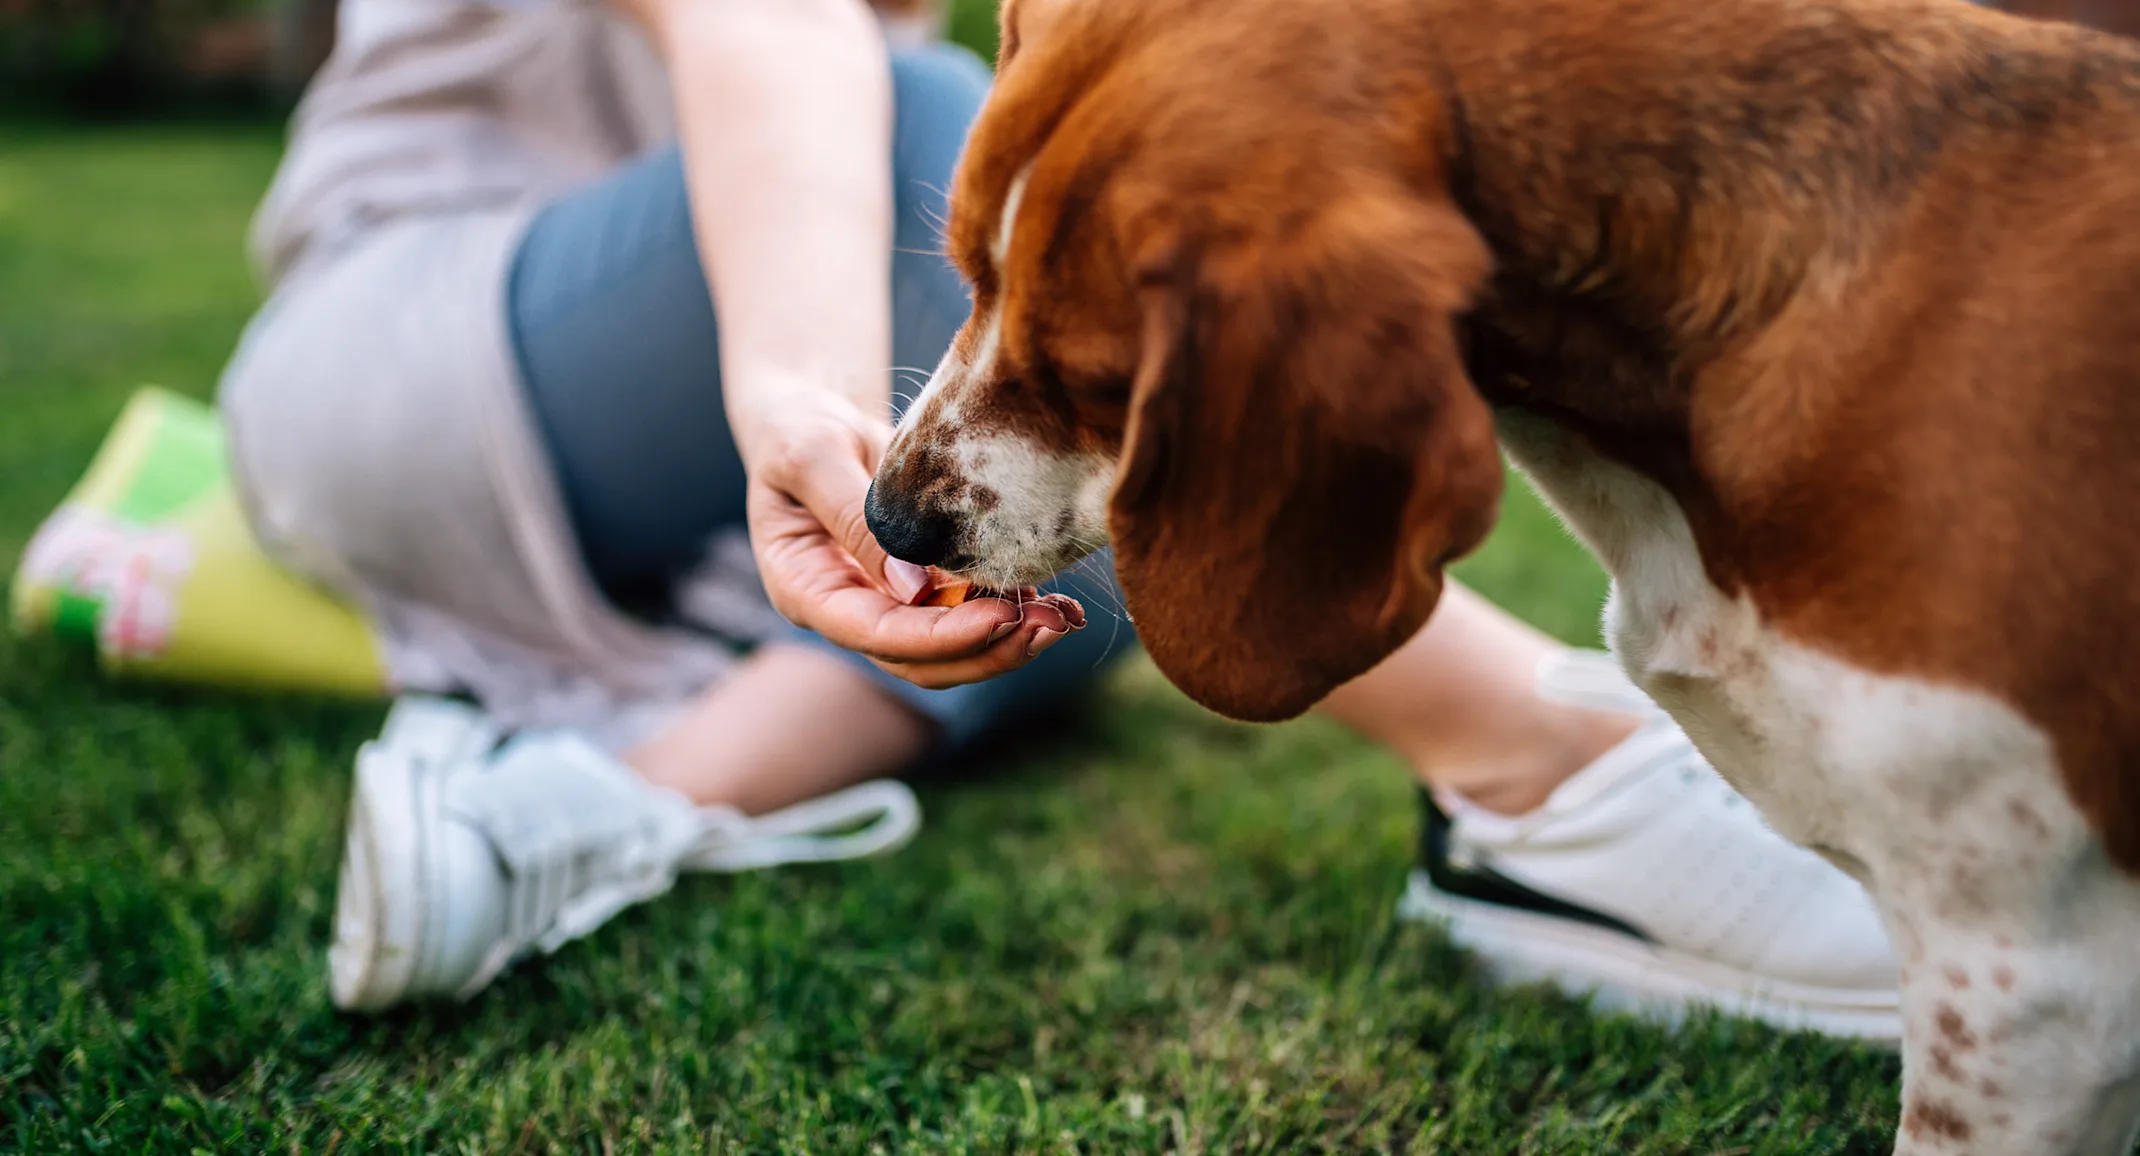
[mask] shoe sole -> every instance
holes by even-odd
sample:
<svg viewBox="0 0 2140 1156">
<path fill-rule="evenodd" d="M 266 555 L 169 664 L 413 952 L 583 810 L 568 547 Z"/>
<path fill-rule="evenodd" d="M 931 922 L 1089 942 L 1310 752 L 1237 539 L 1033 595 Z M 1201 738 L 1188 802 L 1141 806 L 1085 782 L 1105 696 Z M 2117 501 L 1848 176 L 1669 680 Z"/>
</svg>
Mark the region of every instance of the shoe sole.
<svg viewBox="0 0 2140 1156">
<path fill-rule="evenodd" d="M 409 992 L 418 963 L 424 923 L 422 882 L 428 845 L 418 817 L 426 812 L 420 794 L 431 786 L 419 763 L 405 752 L 370 745 L 358 757 L 337 900 L 333 942 L 329 954 L 330 990 L 335 1007 L 350 1012 L 375 1012 L 401 1001 Z"/>
<path fill-rule="evenodd" d="M 1497 984 L 1545 982 L 1576 996 L 1589 995 L 1597 1007 L 1675 1023 L 1693 1006 L 1706 1006 L 1782 1028 L 1892 1044 L 1901 1040 L 1899 994 L 1893 991 L 1825 988 L 1770 980 L 1676 950 L 1655 946 L 1609 930 L 1451 895 L 1435 888 L 1423 870 L 1414 870 L 1398 907 L 1399 918 L 1442 925 L 1456 943 L 1475 953 Z"/>
<path fill-rule="evenodd" d="M 408 698 L 396 703 L 379 738 L 365 745 L 357 757 L 329 962 L 330 993 L 335 1006 L 345 1011 L 375 1012 L 407 999 L 419 979 L 418 966 L 426 936 L 435 938 L 441 930 L 430 925 L 441 912 L 427 910 L 425 885 L 438 844 L 426 817 L 438 815 L 434 769 L 496 741 L 496 731 L 478 710 L 444 699 Z"/>
</svg>

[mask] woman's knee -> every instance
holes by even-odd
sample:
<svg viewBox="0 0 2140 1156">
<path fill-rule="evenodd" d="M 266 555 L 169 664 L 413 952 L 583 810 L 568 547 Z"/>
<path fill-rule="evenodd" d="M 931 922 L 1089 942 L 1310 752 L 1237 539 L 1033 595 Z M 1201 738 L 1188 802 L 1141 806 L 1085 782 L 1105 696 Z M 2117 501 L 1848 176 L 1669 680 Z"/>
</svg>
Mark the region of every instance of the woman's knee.
<svg viewBox="0 0 2140 1156">
<path fill-rule="evenodd" d="M 489 501 L 493 486 L 483 445 L 485 381 L 470 371 L 469 329 L 497 284 L 495 254 L 518 223 L 505 214 L 402 222 L 381 228 L 296 281 L 283 285 L 246 331 L 217 388 L 234 480 L 254 531 L 281 561 L 332 587 L 350 589 L 359 576 L 370 587 L 421 593 L 404 572 L 440 541 L 466 539 L 463 514 L 474 503 Z"/>
</svg>

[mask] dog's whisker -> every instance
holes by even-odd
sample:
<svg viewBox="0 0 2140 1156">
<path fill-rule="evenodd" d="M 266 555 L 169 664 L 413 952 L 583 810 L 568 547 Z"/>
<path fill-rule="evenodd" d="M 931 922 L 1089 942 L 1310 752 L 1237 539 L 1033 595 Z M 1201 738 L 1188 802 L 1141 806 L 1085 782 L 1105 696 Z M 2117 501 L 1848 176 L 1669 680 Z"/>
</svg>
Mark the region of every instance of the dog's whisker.
<svg viewBox="0 0 2140 1156">
<path fill-rule="evenodd" d="M 1080 580 L 1081 587 L 1089 586 L 1094 601 L 1109 611 L 1118 622 L 1127 621 L 1129 617 L 1118 586 L 1111 576 L 1092 573 L 1079 569 L 1092 560 L 1089 556 L 1064 573 L 1067 580 Z"/>
<path fill-rule="evenodd" d="M 1119 594 L 1110 580 L 1082 569 L 1090 559 L 1089 555 L 1063 570 L 1058 576 L 1058 582 L 1074 591 L 1081 604 L 1088 604 L 1088 613 L 1094 610 L 1104 610 L 1109 614 L 1116 629 L 1127 616 L 1121 604 Z"/>
<path fill-rule="evenodd" d="M 1094 577 L 1088 573 L 1080 573 L 1079 569 L 1088 559 L 1082 559 L 1059 576 L 1064 584 L 1076 586 L 1088 594 L 1087 600 L 1101 605 L 1088 608 L 1088 616 L 1092 609 L 1109 609 L 1104 604 L 1110 602 L 1114 604 L 1108 615 L 1110 626 L 1108 641 L 1092 664 L 1092 670 L 1101 667 L 1112 654 L 1119 639 L 1122 626 L 1127 620 L 1126 612 L 1121 607 L 1112 583 L 1101 581 L 1098 593 L 1092 592 L 1087 585 Z"/>
<path fill-rule="evenodd" d="M 921 216 L 934 229 L 939 247 L 948 249 L 948 216 L 933 205 L 923 204 L 918 207 Z M 949 200 L 948 191 L 923 184 L 924 188 L 946 202 Z"/>
</svg>

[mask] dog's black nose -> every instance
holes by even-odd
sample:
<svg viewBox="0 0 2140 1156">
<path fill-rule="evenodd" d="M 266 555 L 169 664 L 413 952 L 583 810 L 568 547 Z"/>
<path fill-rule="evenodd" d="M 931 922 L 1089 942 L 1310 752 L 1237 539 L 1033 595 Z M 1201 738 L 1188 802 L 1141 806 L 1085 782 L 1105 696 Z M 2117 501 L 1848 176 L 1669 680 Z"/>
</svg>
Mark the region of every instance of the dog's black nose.
<svg viewBox="0 0 2140 1156">
<path fill-rule="evenodd" d="M 952 555 L 958 526 L 950 517 L 925 510 L 915 503 L 888 498 L 873 482 L 865 500 L 865 517 L 868 528 L 885 551 L 893 557 L 920 566 L 940 565 Z"/>
</svg>

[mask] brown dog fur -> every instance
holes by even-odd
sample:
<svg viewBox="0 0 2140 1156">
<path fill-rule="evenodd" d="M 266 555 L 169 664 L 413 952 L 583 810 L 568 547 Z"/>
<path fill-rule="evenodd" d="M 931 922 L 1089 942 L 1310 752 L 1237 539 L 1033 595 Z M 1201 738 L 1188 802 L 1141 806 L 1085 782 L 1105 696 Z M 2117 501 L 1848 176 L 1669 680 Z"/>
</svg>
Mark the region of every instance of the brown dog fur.
<svg viewBox="0 0 2140 1156">
<path fill-rule="evenodd" d="M 1121 573 L 1143 638 L 1170 677 L 1222 712 L 1263 719 L 1297 713 L 1399 644 L 1433 606 L 1441 561 L 1475 544 L 1491 516 L 1498 474 L 1483 441 L 1483 403 L 1544 414 L 1665 487 L 1688 513 L 1709 578 L 1785 634 L 1864 669 L 1986 691 L 2053 736 L 2071 794 L 2121 865 L 2140 869 L 2140 599 L 2133 505 L 2140 502 L 2140 229 L 2140 45 L 1944 1 L 1501 0 L 1491 13 L 1449 0 L 1152 0 L 1135 5 L 1016 0 L 1007 11 L 1001 81 L 954 188 L 953 253 L 1005 325 L 1002 344 L 1020 385 L 968 418 L 1125 456 L 1113 523 Z M 1031 164 L 1021 227 L 1046 231 L 1014 278 L 992 267 L 986 251 L 1012 179 Z M 1332 445 L 1388 446 L 1388 454 L 1332 456 Z"/>
</svg>

